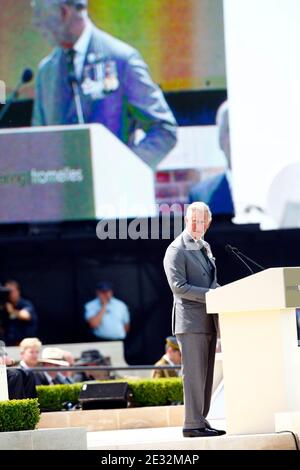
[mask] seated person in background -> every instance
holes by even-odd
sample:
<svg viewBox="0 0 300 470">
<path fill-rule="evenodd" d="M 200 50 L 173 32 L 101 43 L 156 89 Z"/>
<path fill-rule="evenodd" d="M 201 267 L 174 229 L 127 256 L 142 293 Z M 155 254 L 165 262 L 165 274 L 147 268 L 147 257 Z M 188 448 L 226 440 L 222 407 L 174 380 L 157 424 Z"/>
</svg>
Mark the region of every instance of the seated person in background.
<svg viewBox="0 0 300 470">
<path fill-rule="evenodd" d="M 63 367 L 68 367 L 69 363 L 64 359 L 64 352 L 62 349 L 53 347 L 46 347 L 42 352 L 42 357 L 40 360 L 44 367 L 52 367 L 56 366 Z M 69 378 L 65 377 L 62 373 L 54 371 L 45 371 L 44 373 L 47 379 L 49 385 L 64 384 L 68 384 L 72 383 Z"/>
<path fill-rule="evenodd" d="M 75 358 L 73 354 L 69 351 L 63 350 L 63 360 L 67 361 L 69 365 L 69 366 L 73 367 L 75 364 Z M 71 371 L 65 371 L 61 373 L 66 379 L 69 383 L 74 383 L 74 381 L 72 377 L 73 376 L 73 372 Z"/>
<path fill-rule="evenodd" d="M 97 350 L 86 350 L 81 353 L 80 359 L 75 362 L 75 366 L 100 366 L 111 365 L 110 358 L 102 356 L 102 354 Z M 86 371 L 88 372 L 80 371 L 75 373 L 72 380 L 76 383 L 80 382 L 98 380 L 107 380 L 112 378 L 109 371 L 104 370 L 102 371 L 93 371 Z"/>
<path fill-rule="evenodd" d="M 113 287 L 111 282 L 100 282 L 96 288 L 96 298 L 85 305 L 85 319 L 88 323 L 94 335 L 101 340 L 124 340 L 130 328 L 130 317 L 128 308 L 124 302 L 113 297 Z"/>
<path fill-rule="evenodd" d="M 37 315 L 33 304 L 29 301 L 22 298 L 21 295 L 20 285 L 14 280 L 6 281 L 5 287 L 10 290 L 8 302 L 6 304 L 5 308 L 7 317 L 4 323 L 4 337 L 7 346 L 17 346 L 25 337 L 33 337 L 37 335 Z"/>
<path fill-rule="evenodd" d="M 227 215 L 232 218 L 234 215 L 234 204 L 232 194 L 231 169 L 232 171 L 231 158 L 230 139 L 229 122 L 228 103 L 226 100 L 219 108 L 217 112 L 216 123 L 218 130 L 218 140 L 220 149 L 222 150 L 226 158 L 227 168 L 225 172 L 210 177 L 202 181 L 193 187 L 192 188 L 189 195 L 189 202 L 191 203 L 201 201 L 207 204 L 210 208 L 213 215 Z"/>
<path fill-rule="evenodd" d="M 26 338 L 21 341 L 20 346 L 20 354 L 21 360 L 19 365 L 21 369 L 25 370 L 37 367 L 39 362 L 39 356 L 42 344 L 38 338 Z M 44 373 L 36 371 L 38 372 L 33 372 L 36 385 L 48 385 L 48 380 Z"/>
<path fill-rule="evenodd" d="M 39 360 L 39 356 L 42 345 L 41 341 L 37 338 L 26 338 L 21 341 L 20 346 L 20 358 L 21 356 L 20 367 L 25 369 L 37 367 Z"/>
<path fill-rule="evenodd" d="M 175 336 L 171 336 L 166 338 L 166 352 L 162 358 L 154 365 L 156 366 L 172 365 L 171 366 L 177 365 L 181 365 L 181 354 L 177 340 Z M 159 370 L 153 370 L 152 374 L 152 378 L 167 378 L 176 377 L 180 376 L 180 370 L 174 369 L 175 370 L 169 369 L 161 369 Z"/>
<path fill-rule="evenodd" d="M 9 366 L 14 366 L 14 361 L 7 356 L 1 359 L 7 367 L 7 376 L 8 392 L 9 400 L 18 399 L 22 400 L 23 399 L 36 398 L 37 396 L 34 377 L 33 373 L 29 371 L 25 371 L 21 369 L 10 369 Z"/>
</svg>

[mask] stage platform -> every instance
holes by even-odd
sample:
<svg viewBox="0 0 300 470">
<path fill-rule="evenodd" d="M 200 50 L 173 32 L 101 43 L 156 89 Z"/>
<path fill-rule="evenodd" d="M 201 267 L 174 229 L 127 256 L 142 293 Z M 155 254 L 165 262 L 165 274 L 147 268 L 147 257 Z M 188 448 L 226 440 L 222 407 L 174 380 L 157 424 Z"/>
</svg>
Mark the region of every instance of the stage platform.
<svg viewBox="0 0 300 470">
<path fill-rule="evenodd" d="M 277 415 L 276 420 L 276 432 L 265 434 L 239 435 L 227 435 L 210 438 L 182 438 L 183 406 L 175 406 L 171 407 L 156 407 L 116 410 L 96 410 L 67 412 L 43 413 L 37 429 L 56 429 L 61 428 L 70 429 L 86 428 L 87 434 L 88 450 L 218 450 L 296 450 L 297 446 L 296 437 L 299 429 L 296 417 Z M 226 430 L 226 421 L 222 419 L 210 419 L 211 424 L 214 428 Z M 295 433 L 287 431 L 289 429 Z"/>
<path fill-rule="evenodd" d="M 116 451 L 131 450 L 183 450 L 187 451 L 212 450 L 296 450 L 296 446 L 294 438 L 291 433 L 282 433 L 230 436 L 224 436 L 209 438 L 184 438 L 182 435 L 182 427 L 170 427 L 166 428 L 155 428 L 92 432 L 87 433 L 88 450 L 112 450 Z M 225 422 L 221 421 L 212 421 L 211 424 L 220 429 L 226 428 Z"/>
</svg>

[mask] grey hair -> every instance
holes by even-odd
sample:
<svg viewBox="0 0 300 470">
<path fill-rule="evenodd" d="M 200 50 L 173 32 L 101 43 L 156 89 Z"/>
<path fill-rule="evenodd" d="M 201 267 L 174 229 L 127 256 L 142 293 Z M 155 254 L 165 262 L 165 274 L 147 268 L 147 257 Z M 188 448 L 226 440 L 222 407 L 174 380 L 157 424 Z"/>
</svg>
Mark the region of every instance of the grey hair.
<svg viewBox="0 0 300 470">
<path fill-rule="evenodd" d="M 84 9 L 86 9 L 88 6 L 88 1 L 86 0 L 60 0 L 60 3 L 63 4 L 67 4 L 73 6 L 79 10 Z"/>
<path fill-rule="evenodd" d="M 57 6 L 66 5 L 73 6 L 78 10 L 84 10 L 88 8 L 88 0 L 45 0 L 49 5 L 50 6 Z"/>
<path fill-rule="evenodd" d="M 197 211 L 207 213 L 211 222 L 212 218 L 212 214 L 210 209 L 208 205 L 207 205 L 203 202 L 195 202 L 191 204 L 190 204 L 188 208 L 187 207 L 186 218 L 190 219 L 189 218 L 192 216 L 192 212 L 196 210 Z"/>
</svg>

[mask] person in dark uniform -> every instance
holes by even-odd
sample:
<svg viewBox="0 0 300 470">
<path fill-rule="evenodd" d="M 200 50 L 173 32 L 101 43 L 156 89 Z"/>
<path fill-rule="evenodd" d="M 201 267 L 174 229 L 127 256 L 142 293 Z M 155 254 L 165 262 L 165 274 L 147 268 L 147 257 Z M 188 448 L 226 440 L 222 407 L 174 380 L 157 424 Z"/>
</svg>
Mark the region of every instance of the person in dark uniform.
<svg viewBox="0 0 300 470">
<path fill-rule="evenodd" d="M 37 393 L 36 391 L 34 374 L 30 371 L 26 371 L 22 369 L 18 368 L 11 368 L 14 364 L 13 360 L 7 356 L 1 359 L 7 367 L 7 378 L 8 392 L 9 400 L 17 400 L 37 398 Z"/>
<path fill-rule="evenodd" d="M 19 345 L 24 338 L 37 336 L 37 326 L 38 318 L 33 304 L 28 300 L 21 297 L 21 289 L 19 283 L 13 279 L 6 282 L 5 287 L 10 289 L 8 301 L 5 306 L 6 316 L 4 323 L 4 339 L 7 346 L 14 346 Z"/>
</svg>

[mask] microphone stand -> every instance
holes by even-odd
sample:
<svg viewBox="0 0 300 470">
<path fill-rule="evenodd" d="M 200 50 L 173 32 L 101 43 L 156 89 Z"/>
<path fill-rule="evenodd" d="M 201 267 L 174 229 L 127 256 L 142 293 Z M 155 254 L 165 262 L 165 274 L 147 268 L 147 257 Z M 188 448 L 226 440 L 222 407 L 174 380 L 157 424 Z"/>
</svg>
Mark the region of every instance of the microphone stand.
<svg viewBox="0 0 300 470">
<path fill-rule="evenodd" d="M 18 98 L 20 90 L 23 86 L 24 85 L 28 83 L 32 80 L 34 75 L 32 70 L 30 69 L 25 69 L 22 74 L 21 80 L 20 81 L 15 89 L 14 89 L 6 103 L 2 109 L 0 113 L 0 124 L 8 110 L 14 101 Z"/>
<path fill-rule="evenodd" d="M 230 252 L 234 254 L 247 268 L 251 273 L 252 274 L 254 274 L 254 271 L 252 269 L 243 259 L 235 250 L 231 249 Z"/>
<path fill-rule="evenodd" d="M 76 53 L 75 49 L 70 49 L 65 53 L 68 77 L 69 85 L 70 83 L 73 93 L 78 122 L 80 124 L 85 124 L 82 104 L 81 102 L 79 82 L 76 76 L 76 72 L 75 67 L 74 60 Z"/>
<path fill-rule="evenodd" d="M 0 113 L 0 122 L 2 121 L 4 117 L 11 105 L 19 95 L 20 88 L 22 87 L 23 83 L 22 81 L 21 81 L 11 95 L 2 109 Z"/>
<path fill-rule="evenodd" d="M 256 266 L 262 270 L 263 270 L 267 269 L 261 265 L 250 258 L 238 250 L 234 250 L 235 254 L 237 254 L 241 256 Z"/>
<path fill-rule="evenodd" d="M 79 125 L 80 124 L 85 124 L 84 116 L 83 111 L 80 95 L 80 90 L 78 82 L 74 74 L 70 74 L 69 79 L 73 92 L 76 110 Z"/>
</svg>

